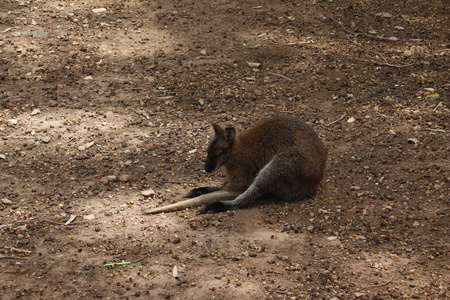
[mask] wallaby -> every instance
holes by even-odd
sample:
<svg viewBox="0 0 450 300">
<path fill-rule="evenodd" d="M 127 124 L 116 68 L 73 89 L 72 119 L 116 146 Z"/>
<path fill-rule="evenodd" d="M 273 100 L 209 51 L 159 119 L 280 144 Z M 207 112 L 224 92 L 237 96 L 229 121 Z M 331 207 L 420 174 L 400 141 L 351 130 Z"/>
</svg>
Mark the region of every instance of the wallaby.
<svg viewBox="0 0 450 300">
<path fill-rule="evenodd" d="M 277 116 L 260 121 L 249 129 L 236 136 L 236 130 L 232 127 L 223 128 L 213 122 L 215 135 L 208 147 L 205 168 L 206 172 L 212 172 L 222 166 L 225 167 L 227 182 L 221 187 L 202 187 L 191 190 L 186 197 L 193 198 L 187 200 L 161 207 L 144 211 L 149 214 L 183 209 L 193 206 L 206 205 L 205 210 L 214 212 L 241 208 L 258 199 L 272 197 L 283 200 L 298 200 L 314 194 L 324 174 L 327 152 L 318 136 L 312 128 L 296 117 L 290 116 Z"/>
</svg>

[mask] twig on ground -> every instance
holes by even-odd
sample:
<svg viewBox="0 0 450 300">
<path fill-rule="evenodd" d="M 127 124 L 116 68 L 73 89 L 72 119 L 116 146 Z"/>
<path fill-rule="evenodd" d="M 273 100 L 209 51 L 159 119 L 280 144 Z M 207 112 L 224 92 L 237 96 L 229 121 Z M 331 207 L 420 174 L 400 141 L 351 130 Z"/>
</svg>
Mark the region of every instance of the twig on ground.
<svg viewBox="0 0 450 300">
<path fill-rule="evenodd" d="M 443 105 L 442 101 L 441 103 L 440 101 L 435 107 L 433 110 L 434 111 L 436 111 L 439 107 Z"/>
<path fill-rule="evenodd" d="M 436 129 L 428 128 L 424 128 L 426 129 L 422 129 L 427 131 L 436 132 L 445 133 L 446 131 L 442 129 Z"/>
<path fill-rule="evenodd" d="M 370 288 L 379 287 L 387 285 L 392 282 L 393 279 L 395 275 L 394 273 L 391 278 L 387 282 L 375 285 L 370 285 L 372 286 L 363 287 L 366 289 Z"/>
<path fill-rule="evenodd" d="M 53 221 L 51 220 L 46 219 L 42 219 L 42 222 L 46 222 L 51 224 L 64 226 L 77 225 L 86 223 L 90 222 L 90 220 L 84 221 L 73 222 L 69 224 L 62 223 Z"/>
<path fill-rule="evenodd" d="M 124 88 L 120 89 L 114 90 L 118 92 L 123 91 L 136 91 L 145 90 L 142 88 Z"/>
<path fill-rule="evenodd" d="M 380 37 L 373 35 L 365 33 L 358 33 L 351 31 L 345 27 L 342 23 L 333 18 L 323 7 L 316 3 L 315 3 L 324 13 L 329 18 L 336 23 L 347 33 L 352 35 L 356 37 L 361 36 L 370 38 L 378 40 L 391 41 L 396 41 L 396 39 L 395 39 Z M 376 65 L 383 66 L 399 68 L 409 67 L 414 65 L 415 64 L 402 65 L 390 64 L 383 55 L 379 53 L 372 50 L 368 49 L 349 39 L 351 42 L 364 49 L 375 54 L 380 56 L 384 62 L 382 62 L 366 61 Z"/>
<path fill-rule="evenodd" d="M 274 72 L 269 72 L 269 74 L 280 77 L 289 81 L 291 81 L 293 80 L 281 74 L 273 73 Z"/>
<path fill-rule="evenodd" d="M 132 263 L 137 263 L 144 260 L 150 256 L 149 254 L 147 255 L 146 255 L 143 257 L 135 261 L 132 261 Z"/>
<path fill-rule="evenodd" d="M 24 253 L 28 253 L 29 254 L 33 252 L 29 250 L 22 249 L 11 247 L 6 246 L 3 248 L 8 249 L 12 251 Z"/>
<path fill-rule="evenodd" d="M 25 257 L 11 256 L 0 256 L 0 259 L 15 259 L 22 260 L 26 260 L 29 258 Z"/>
<path fill-rule="evenodd" d="M 308 44 L 312 44 L 315 42 L 311 41 L 306 41 L 308 42 L 294 42 L 286 43 L 285 45 L 291 46 L 292 45 L 301 45 Z"/>
<path fill-rule="evenodd" d="M 315 3 L 324 13 L 329 18 L 340 26 L 346 33 L 351 34 L 356 37 L 359 36 L 367 37 L 370 38 L 378 40 L 391 41 L 391 42 L 396 40 L 394 40 L 389 38 L 380 37 L 366 33 L 358 33 L 351 31 L 345 27 L 342 23 L 333 18 L 323 7 L 316 3 Z"/>
<path fill-rule="evenodd" d="M 382 54 L 367 48 L 359 44 L 356 41 L 352 41 L 352 40 L 348 38 L 349 41 L 361 48 L 367 51 L 377 55 L 381 57 L 384 62 L 384 63 L 388 63 L 388 62 L 384 56 Z"/>
<path fill-rule="evenodd" d="M 325 126 L 329 126 L 342 120 L 346 115 L 346 113 L 344 113 L 340 118 L 325 125 Z"/>
<path fill-rule="evenodd" d="M 385 66 L 399 68 L 409 67 L 414 65 L 415 64 L 402 65 L 398 65 L 386 63 L 382 63 L 371 61 L 367 61 L 372 63 L 373 63 L 373 64 L 381 66 Z"/>
<path fill-rule="evenodd" d="M 387 60 L 382 54 L 367 48 L 348 38 L 348 40 L 357 46 L 367 51 L 376 55 L 380 56 L 381 58 L 384 62 L 377 62 L 369 60 L 364 60 L 367 62 L 369 62 L 377 65 L 384 66 L 400 68 L 407 67 L 414 65 L 415 64 L 401 65 L 390 64 Z"/>
</svg>

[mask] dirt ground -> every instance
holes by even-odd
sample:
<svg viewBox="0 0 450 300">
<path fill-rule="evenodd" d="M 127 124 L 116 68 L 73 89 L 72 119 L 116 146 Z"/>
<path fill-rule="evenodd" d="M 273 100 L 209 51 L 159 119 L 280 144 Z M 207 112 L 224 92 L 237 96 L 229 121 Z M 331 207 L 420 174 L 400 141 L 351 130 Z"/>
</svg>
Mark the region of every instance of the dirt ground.
<svg viewBox="0 0 450 300">
<path fill-rule="evenodd" d="M 0 9 L 0 299 L 136 299 L 450 299 L 449 223 L 450 175 L 450 81 L 450 9 L 445 0 L 357 1 L 230 0 L 100 1 L 1 0 Z M 297 115 L 313 126 L 327 146 L 329 156 L 325 178 L 315 198 L 291 203 L 266 201 L 241 210 L 214 214 L 197 214 L 197 209 L 157 215 L 143 215 L 143 209 L 181 200 L 183 195 L 194 187 L 219 184 L 225 179 L 221 172 L 207 174 L 203 169 L 206 145 L 212 134 L 210 121 L 234 126 L 240 131 L 262 118 L 276 114 Z M 104 264 L 130 262 L 110 267 Z"/>
</svg>

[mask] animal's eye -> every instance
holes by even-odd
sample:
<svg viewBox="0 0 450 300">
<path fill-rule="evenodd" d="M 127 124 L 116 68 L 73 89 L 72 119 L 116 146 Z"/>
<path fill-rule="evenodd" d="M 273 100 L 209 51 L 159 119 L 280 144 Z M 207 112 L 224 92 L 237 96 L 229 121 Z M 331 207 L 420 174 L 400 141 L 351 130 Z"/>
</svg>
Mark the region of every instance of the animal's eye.
<svg viewBox="0 0 450 300">
<path fill-rule="evenodd" d="M 218 156 L 222 154 L 222 150 L 218 149 L 215 151 L 215 156 Z"/>
</svg>

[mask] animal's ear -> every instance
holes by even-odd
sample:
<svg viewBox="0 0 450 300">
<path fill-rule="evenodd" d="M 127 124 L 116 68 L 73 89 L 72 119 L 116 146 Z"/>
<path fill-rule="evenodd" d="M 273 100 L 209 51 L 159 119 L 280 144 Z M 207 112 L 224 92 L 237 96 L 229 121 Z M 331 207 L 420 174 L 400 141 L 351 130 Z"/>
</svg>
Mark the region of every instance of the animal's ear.
<svg viewBox="0 0 450 300">
<path fill-rule="evenodd" d="M 226 135 L 225 134 L 224 128 L 223 130 L 219 125 L 215 123 L 211 123 L 212 126 L 214 130 L 216 136 L 222 135 Z"/>
<path fill-rule="evenodd" d="M 234 127 L 226 127 L 225 130 L 227 139 L 229 143 L 233 143 L 236 136 L 236 131 Z"/>
</svg>

